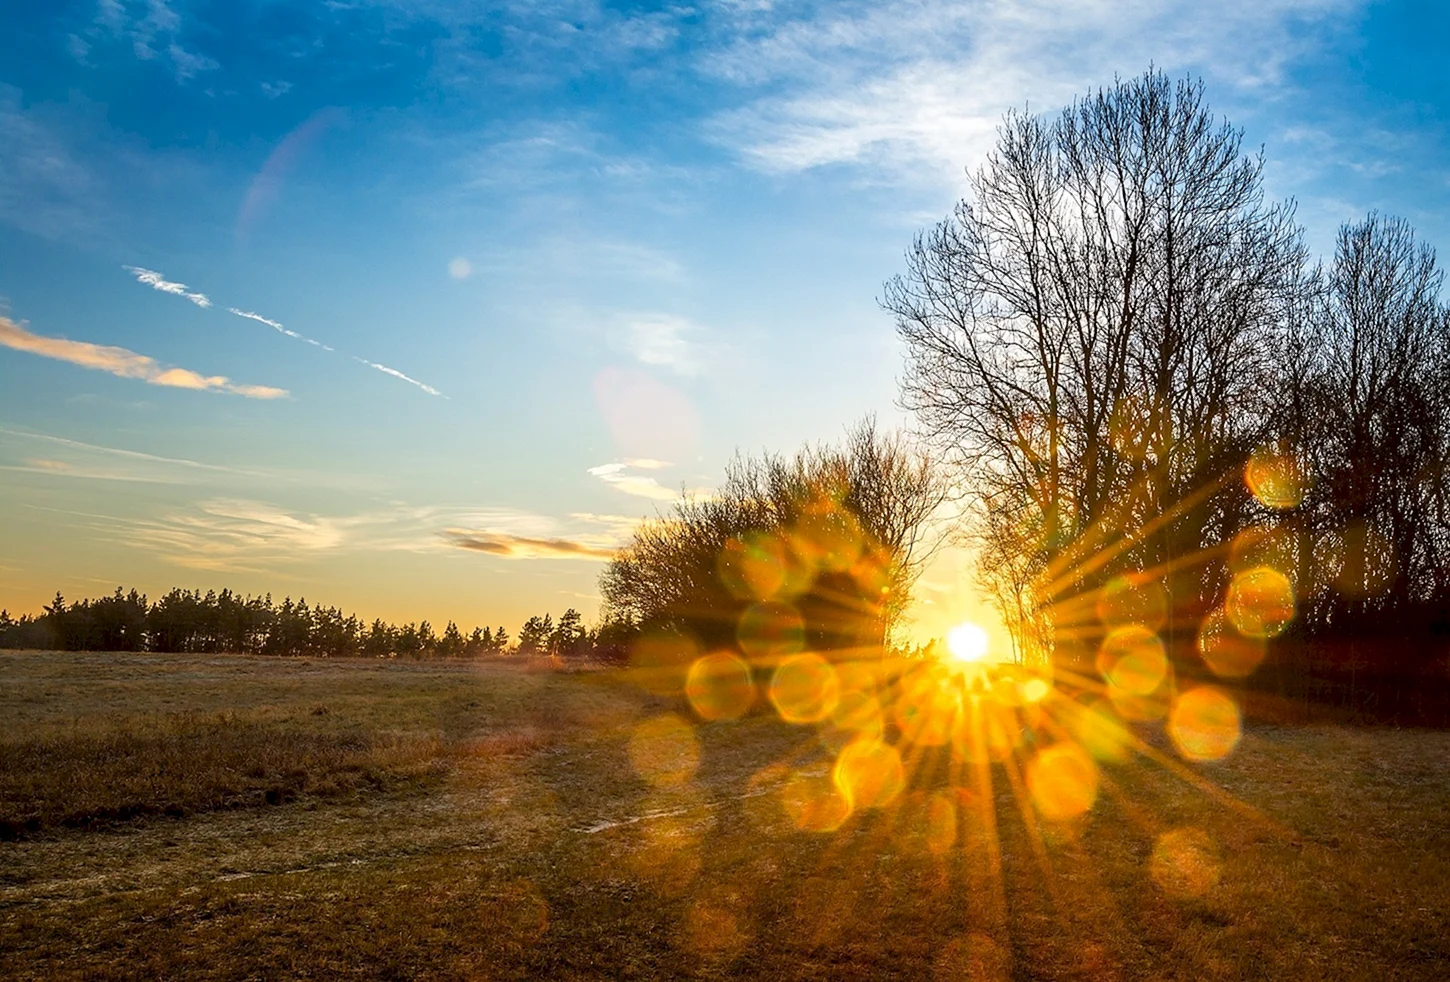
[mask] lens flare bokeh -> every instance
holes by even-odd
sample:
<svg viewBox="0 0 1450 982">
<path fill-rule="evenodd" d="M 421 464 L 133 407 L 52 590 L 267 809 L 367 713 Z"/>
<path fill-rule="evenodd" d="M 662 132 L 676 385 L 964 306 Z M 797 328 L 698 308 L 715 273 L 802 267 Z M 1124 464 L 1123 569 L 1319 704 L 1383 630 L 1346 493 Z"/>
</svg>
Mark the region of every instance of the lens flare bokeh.
<svg viewBox="0 0 1450 982">
<path fill-rule="evenodd" d="M 1063 557 L 1034 580 L 1036 610 L 1023 614 L 1009 645 L 997 647 L 979 623 L 959 622 L 941 642 L 905 653 L 887 645 L 883 628 L 895 581 L 890 555 L 840 506 L 816 500 L 788 527 L 727 537 L 713 569 L 733 607 L 692 613 L 694 627 L 645 634 L 631 649 L 631 669 L 651 693 L 676 696 L 696 728 L 772 716 L 798 735 L 792 750 L 748 780 L 741 811 L 754 829 L 840 837 L 842 848 L 868 829 L 918 856 L 985 855 L 1001 890 L 997 836 L 999 802 L 1013 802 L 1043 876 L 1052 877 L 1047 846 L 1087 835 L 1107 798 L 1147 821 L 1141 804 L 1125 802 L 1114 771 L 1141 759 L 1224 801 L 1205 770 L 1233 755 L 1244 736 L 1244 708 L 1230 686 L 1260 670 L 1297 617 L 1301 598 L 1354 565 L 1354 551 L 1381 546 L 1347 532 L 1316 552 L 1290 519 L 1305 491 L 1291 455 L 1263 453 L 1250 462 L 1244 480 L 1268 518 L 1226 542 L 1186 551 L 1168 564 L 1133 565 L 1134 549 L 1156 526 L 1116 536 L 1049 522 L 1022 548 L 1044 548 L 1047 536 Z M 684 716 L 666 712 L 639 725 L 628 746 L 631 764 L 653 793 L 682 795 L 710 752 Z M 1224 871 L 1216 845 L 1199 830 L 1152 821 L 1154 844 L 1143 877 L 1177 900 L 1203 898 L 1218 888 Z M 737 950 L 747 929 L 719 898 L 691 906 L 682 929 L 691 949 L 706 957 Z M 697 833 L 666 817 L 647 844 L 667 883 L 688 882 L 694 868 L 685 857 L 702 843 Z M 1187 602 L 1179 578 L 1203 569 L 1220 578 L 1211 604 Z"/>
</svg>

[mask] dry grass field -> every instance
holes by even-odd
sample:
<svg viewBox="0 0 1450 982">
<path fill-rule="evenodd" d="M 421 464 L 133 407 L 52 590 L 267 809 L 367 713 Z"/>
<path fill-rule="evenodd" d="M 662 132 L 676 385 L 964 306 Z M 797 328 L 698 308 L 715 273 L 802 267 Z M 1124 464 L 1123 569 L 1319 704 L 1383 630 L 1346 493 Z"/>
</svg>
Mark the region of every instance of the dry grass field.
<svg viewBox="0 0 1450 982">
<path fill-rule="evenodd" d="M 947 769 L 922 761 L 893 807 L 856 813 L 832 833 L 798 831 L 800 783 L 826 775 L 832 758 L 812 732 L 761 714 L 679 730 L 689 708 L 636 687 L 626 673 L 536 674 L 511 666 L 265 660 L 241 657 L 0 653 L 0 977 L 19 979 L 542 978 L 1443 980 L 1450 977 L 1450 733 L 1250 726 L 1236 752 L 1219 765 L 1171 768 L 1144 756 L 1105 768 L 1101 795 L 1087 816 L 1054 825 L 1036 817 L 1014 768 L 991 766 L 991 791 L 949 785 Z"/>
</svg>

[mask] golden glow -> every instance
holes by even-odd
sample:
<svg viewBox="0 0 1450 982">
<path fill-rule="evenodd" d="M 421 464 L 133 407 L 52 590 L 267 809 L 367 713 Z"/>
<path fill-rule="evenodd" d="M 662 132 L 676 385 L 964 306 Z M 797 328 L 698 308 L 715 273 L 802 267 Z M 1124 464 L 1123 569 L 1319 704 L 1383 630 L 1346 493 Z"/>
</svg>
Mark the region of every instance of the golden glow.
<svg viewBox="0 0 1450 982">
<path fill-rule="evenodd" d="M 1045 679 L 1033 677 L 1022 684 L 1022 699 L 1028 703 L 1035 703 L 1043 701 L 1051 692 L 1051 686 Z"/>
<path fill-rule="evenodd" d="M 763 602 L 752 605 L 741 614 L 737 627 L 737 638 L 744 653 L 749 657 L 768 657 L 796 653 L 804 648 L 804 619 L 794 607 L 784 602 Z"/>
<path fill-rule="evenodd" d="M 830 715 L 832 724 L 839 729 L 869 736 L 878 737 L 882 734 L 883 724 L 880 703 L 874 695 L 853 689 L 845 689 L 841 693 L 836 706 Z"/>
<path fill-rule="evenodd" d="M 840 692 L 836 705 L 822 725 L 819 734 L 822 743 L 834 752 L 838 752 L 851 741 L 859 737 L 882 739 L 884 726 L 881 706 L 878 699 L 860 677 L 860 666 L 849 663 L 835 666 Z"/>
<path fill-rule="evenodd" d="M 685 684 L 685 693 L 695 711 L 705 720 L 737 719 L 748 710 L 755 698 L 755 690 L 749 665 L 741 658 L 729 652 L 716 652 L 697 659 L 690 667 Z"/>
<path fill-rule="evenodd" d="M 966 982 L 1008 982 L 1012 977 L 1012 954 L 987 933 L 974 932 L 949 941 L 936 957 L 933 966 L 933 977 L 940 980 L 962 980 Z"/>
<path fill-rule="evenodd" d="M 954 752 L 964 760 L 976 763 L 991 761 L 1005 761 L 1011 757 L 1022 741 L 1022 732 L 1014 711 L 988 700 L 974 701 L 971 711 L 960 714 L 950 736 Z"/>
<path fill-rule="evenodd" d="M 1161 583 L 1154 579 L 1120 576 L 1110 581 L 1100 592 L 1096 607 L 1099 618 L 1110 629 L 1139 624 L 1151 630 L 1159 629 L 1166 622 L 1168 602 L 1166 591 Z"/>
<path fill-rule="evenodd" d="M 769 698 L 783 720 L 795 724 L 816 723 L 827 718 L 835 709 L 839 701 L 840 692 L 839 681 L 831 664 L 819 655 L 810 653 L 789 657 L 778 665 L 772 677 L 769 688 Z"/>
<path fill-rule="evenodd" d="M 1230 622 L 1225 612 L 1221 609 L 1212 612 L 1203 620 L 1197 638 L 1198 650 L 1205 664 L 1219 677 L 1240 678 L 1251 674 L 1265 658 L 1266 644 L 1262 638 L 1242 635 Z"/>
<path fill-rule="evenodd" d="M 1169 665 L 1163 645 L 1157 634 L 1142 625 L 1132 624 L 1112 631 L 1102 643 L 1097 658 L 1097 668 L 1111 687 L 1131 696 L 1148 696 L 1162 684 L 1168 673 Z"/>
<path fill-rule="evenodd" d="M 927 846 L 933 854 L 942 855 L 949 851 L 958 839 L 958 823 L 956 805 L 953 793 L 944 791 L 939 791 L 932 794 L 928 800 L 925 814 Z"/>
<path fill-rule="evenodd" d="M 1040 844 L 1077 836 L 1109 779 L 1107 771 L 1140 755 L 1196 781 L 1184 764 L 1219 761 L 1236 750 L 1244 729 L 1239 704 L 1221 688 L 1183 683 L 1180 647 L 1171 658 L 1164 639 L 1194 636 L 1203 665 L 1221 678 L 1243 678 L 1262 664 L 1269 639 L 1283 632 L 1295 617 L 1297 571 L 1309 569 L 1307 538 L 1294 529 L 1269 523 L 1246 531 L 1218 551 L 1232 580 L 1211 612 L 1171 603 L 1167 568 L 1085 571 L 1076 582 L 1092 585 L 1076 595 L 1068 572 L 1056 573 L 1066 595 L 1057 600 L 1055 635 L 1023 642 L 964 589 L 960 603 L 935 605 L 971 620 L 933 624 L 942 658 L 902 658 L 860 641 L 822 653 L 805 648 L 823 638 L 804 626 L 818 616 L 814 595 L 797 590 L 802 570 L 833 573 L 851 598 L 869 597 L 892 583 L 872 541 L 827 504 L 782 535 L 740 538 L 727 545 L 717 571 L 744 608 L 735 623 L 738 650 L 703 653 L 679 637 L 655 640 L 641 648 L 636 666 L 660 674 L 677 673 L 694 722 L 743 718 L 762 695 L 781 721 L 811 728 L 786 759 L 754 775 L 741 809 L 761 834 L 782 826 L 805 832 L 888 835 L 902 848 L 947 860 L 973 845 L 983 812 L 992 808 L 1004 776 Z M 1196 829 L 1175 829 L 1156 836 L 1142 875 L 1175 898 L 1203 897 L 1218 883 L 1222 867 L 1214 843 Z M 678 717 L 662 717 L 638 731 L 628 747 L 635 769 L 661 798 L 685 794 L 699 765 L 699 743 L 681 738 Z M 684 860 L 701 849 L 696 818 L 670 817 L 678 803 L 660 805 L 659 836 L 643 835 L 662 874 L 650 882 L 661 893 L 704 882 L 697 866 Z M 686 913 L 689 947 L 705 955 L 715 950 L 703 935 L 718 929 L 728 939 L 749 928 L 730 904 L 710 901 Z M 1172 757 L 1164 755 L 1151 731 L 1172 741 Z M 720 954 L 737 951 L 738 939 L 719 944 Z M 1009 662 L 1021 652 L 1032 667 Z"/>
<path fill-rule="evenodd" d="M 893 718 L 906 742 L 923 746 L 941 746 L 948 742 L 961 707 L 960 687 L 949 683 L 948 674 L 935 664 L 923 668 L 914 680 L 904 686 L 893 710 Z"/>
<path fill-rule="evenodd" d="M 905 774 L 899 753 L 890 745 L 874 739 L 859 739 L 846 746 L 838 756 L 833 775 L 835 784 L 839 791 L 854 808 L 881 808 L 891 803 L 901 794 L 905 786 Z"/>
<path fill-rule="evenodd" d="M 1298 530 L 1281 526 L 1252 526 L 1239 532 L 1231 541 L 1228 567 L 1234 574 L 1258 566 L 1267 566 L 1280 571 L 1293 582 L 1297 580 L 1297 572 L 1309 555 L 1303 536 Z"/>
<path fill-rule="evenodd" d="M 1096 759 L 1107 762 L 1125 762 L 1131 755 L 1130 749 L 1132 737 L 1111 702 L 1096 700 L 1078 708 L 1072 723 L 1073 736 Z"/>
<path fill-rule="evenodd" d="M 1232 698 L 1221 690 L 1210 686 L 1201 686 L 1183 693 L 1175 703 L 1169 716 L 1168 733 L 1182 756 L 1194 761 L 1216 761 L 1225 757 L 1236 747 L 1241 735 L 1241 716 L 1237 705 Z"/>
<path fill-rule="evenodd" d="M 703 801 L 694 784 L 658 787 L 650 791 L 640 804 L 640 813 L 651 816 L 650 821 L 641 823 L 638 848 L 626 859 L 630 872 L 649 883 L 652 889 L 666 896 L 678 896 L 689 890 L 697 880 L 701 867 L 699 845 L 710 824 L 708 816 L 703 823 L 693 810 L 703 806 Z"/>
<path fill-rule="evenodd" d="M 1077 817 L 1090 809 L 1096 798 L 1099 785 L 1099 775 L 1096 762 L 1075 742 L 1060 742 L 1040 751 L 1029 764 L 1027 770 L 1027 785 L 1033 800 L 1042 816 L 1051 821 L 1063 821 Z"/>
<path fill-rule="evenodd" d="M 1296 457 L 1267 448 L 1262 448 L 1251 455 L 1245 469 L 1245 482 L 1251 492 L 1264 507 L 1281 510 L 1297 507 L 1303 500 L 1306 484 L 1306 477 L 1303 466 Z"/>
<path fill-rule="evenodd" d="M 741 539 L 732 539 L 727 542 L 718 559 L 718 570 L 722 582 L 733 595 L 740 599 L 765 600 L 774 597 L 785 583 L 785 551 L 778 539 L 766 533 L 756 533 Z"/>
<path fill-rule="evenodd" d="M 1284 632 L 1295 616 L 1295 597 L 1292 585 L 1286 576 L 1271 566 L 1258 566 L 1236 573 L 1230 585 L 1225 605 L 1228 618 L 1239 632 L 1252 638 L 1272 638 Z"/>
<path fill-rule="evenodd" d="M 1147 695 L 1137 695 L 1112 685 L 1108 687 L 1108 698 L 1115 712 L 1125 720 L 1136 722 L 1144 722 L 1160 720 L 1167 716 L 1169 710 L 1170 686 L 1162 686 L 1157 690 Z"/>
<path fill-rule="evenodd" d="M 782 805 L 793 824 L 802 831 L 825 832 L 835 831 L 851 815 L 852 807 L 849 799 L 839 791 L 832 779 L 826 776 L 795 772 L 787 780 L 781 790 Z"/>
<path fill-rule="evenodd" d="M 727 542 L 718 559 L 718 570 L 722 582 L 735 597 L 746 600 L 788 599 L 799 595 L 809 588 L 816 572 L 811 553 L 802 554 L 797 548 L 794 537 L 758 532 Z"/>
<path fill-rule="evenodd" d="M 663 631 L 646 633 L 631 643 L 628 657 L 634 680 L 643 688 L 657 695 L 677 695 L 682 689 L 687 669 L 699 654 L 698 645 L 690 638 L 681 634 Z"/>
<path fill-rule="evenodd" d="M 805 561 L 825 572 L 842 572 L 850 569 L 862 554 L 863 534 L 855 517 L 850 511 L 827 500 L 815 502 L 798 521 L 792 540 L 793 550 Z"/>
<path fill-rule="evenodd" d="M 985 660 L 989 650 L 989 639 L 986 631 L 975 623 L 964 622 L 951 629 L 947 637 L 947 645 L 952 658 L 960 662 L 975 663 Z"/>
</svg>

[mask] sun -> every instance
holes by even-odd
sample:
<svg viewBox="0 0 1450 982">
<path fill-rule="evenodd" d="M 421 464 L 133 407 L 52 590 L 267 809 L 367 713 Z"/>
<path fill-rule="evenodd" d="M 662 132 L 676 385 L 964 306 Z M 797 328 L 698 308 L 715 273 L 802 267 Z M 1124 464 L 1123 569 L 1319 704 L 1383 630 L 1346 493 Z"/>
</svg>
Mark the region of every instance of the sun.
<svg viewBox="0 0 1450 982">
<path fill-rule="evenodd" d="M 964 622 L 951 629 L 947 636 L 947 647 L 952 658 L 957 661 L 968 663 L 982 662 L 988 653 L 988 636 L 985 630 L 976 624 L 969 622 Z"/>
</svg>

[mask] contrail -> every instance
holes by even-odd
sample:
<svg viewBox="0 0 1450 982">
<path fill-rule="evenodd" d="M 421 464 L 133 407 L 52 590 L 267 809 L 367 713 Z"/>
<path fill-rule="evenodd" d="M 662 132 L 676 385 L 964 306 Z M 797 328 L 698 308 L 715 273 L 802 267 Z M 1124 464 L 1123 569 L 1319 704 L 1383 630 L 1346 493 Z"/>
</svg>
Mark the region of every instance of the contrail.
<svg viewBox="0 0 1450 982">
<path fill-rule="evenodd" d="M 279 322 L 250 311 L 244 311 L 234 307 L 227 307 L 228 312 L 240 317 L 246 318 L 264 324 L 289 337 L 302 341 L 330 352 L 335 351 L 333 347 L 289 329 Z"/>
<path fill-rule="evenodd" d="M 428 394 L 446 398 L 440 391 L 433 387 L 409 376 L 397 370 L 384 365 L 354 356 L 356 361 L 416 386 Z"/>
<path fill-rule="evenodd" d="M 199 292 L 189 292 L 185 284 L 166 280 L 159 272 L 136 266 L 126 266 L 122 268 L 133 274 L 140 283 L 150 286 L 159 291 L 182 297 L 203 308 L 211 308 L 212 302 L 206 295 Z"/>
<path fill-rule="evenodd" d="M 213 307 L 212 301 L 205 294 L 188 290 L 185 284 L 166 280 L 161 273 L 141 267 L 127 265 L 122 268 L 133 274 L 140 283 L 150 286 L 159 291 L 182 297 L 203 308 Z M 330 352 L 337 351 L 333 347 L 285 327 L 282 323 L 255 312 L 234 307 L 226 307 L 229 313 L 267 326 L 284 335 Z M 360 363 L 415 386 L 431 396 L 446 398 L 438 389 L 388 366 L 365 359 L 353 356 Z M 264 387 L 248 387 L 230 386 L 225 389 L 247 395 L 263 397 Z M 154 382 L 158 384 L 178 385 L 191 381 L 173 373 L 168 378 L 173 380 Z M 219 384 L 208 387 L 223 388 Z M 186 387 L 202 387 L 190 385 Z"/>
</svg>

